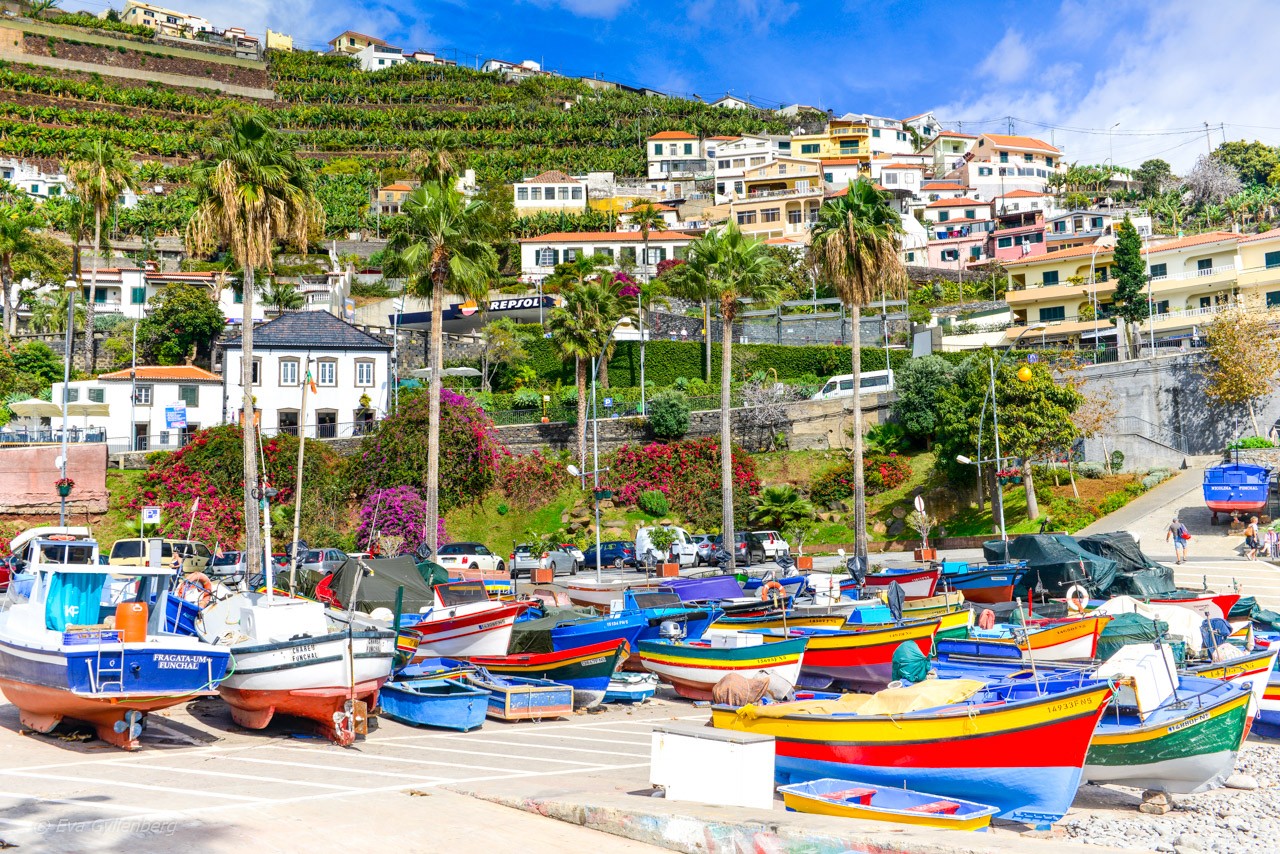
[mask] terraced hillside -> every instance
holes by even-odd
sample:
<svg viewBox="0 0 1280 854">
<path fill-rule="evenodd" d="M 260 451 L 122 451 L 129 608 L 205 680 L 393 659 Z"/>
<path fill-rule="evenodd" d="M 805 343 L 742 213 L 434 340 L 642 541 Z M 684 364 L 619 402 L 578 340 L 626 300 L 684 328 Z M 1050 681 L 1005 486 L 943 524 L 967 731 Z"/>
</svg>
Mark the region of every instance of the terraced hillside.
<svg viewBox="0 0 1280 854">
<path fill-rule="evenodd" d="M 499 77 L 463 68 L 408 64 L 374 73 L 362 73 L 349 59 L 308 53 L 273 54 L 266 79 L 277 100 L 257 101 L 195 86 L 187 88 L 113 76 L 110 70 L 86 73 L 23 63 L 21 55 L 0 64 L 0 153 L 59 161 L 82 138 L 102 135 L 139 156 L 165 164 L 152 169 L 151 179 L 171 186 L 139 213 L 121 217 L 120 231 L 135 234 L 176 233 L 186 219 L 185 166 L 196 154 L 207 125 L 230 106 L 254 102 L 274 116 L 279 126 L 294 134 L 322 168 L 324 199 L 331 233 L 344 233 L 364 225 L 369 190 L 404 166 L 410 148 L 443 146 L 456 153 L 484 184 L 507 183 L 540 170 L 608 170 L 624 176 L 644 174 L 644 138 L 663 129 L 682 129 L 705 135 L 787 131 L 789 122 L 771 115 L 713 108 L 698 102 L 592 89 L 579 80 L 551 77 L 510 84 Z M 26 35 L 28 55 L 65 56 L 76 41 Z M 112 64 L 142 70 L 151 54 L 134 43 L 120 42 Z M 260 84 L 261 72 L 208 70 L 207 79 Z M 187 72 L 194 85 L 199 69 Z"/>
</svg>

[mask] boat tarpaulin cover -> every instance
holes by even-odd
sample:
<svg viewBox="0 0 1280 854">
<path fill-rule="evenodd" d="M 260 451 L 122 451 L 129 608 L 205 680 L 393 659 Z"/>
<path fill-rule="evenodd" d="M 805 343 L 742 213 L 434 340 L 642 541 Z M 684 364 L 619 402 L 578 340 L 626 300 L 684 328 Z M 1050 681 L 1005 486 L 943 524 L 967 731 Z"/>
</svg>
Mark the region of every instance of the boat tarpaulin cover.
<svg viewBox="0 0 1280 854">
<path fill-rule="evenodd" d="M 962 702 L 987 686 L 984 680 L 957 678 L 953 679 L 932 679 L 908 686 L 884 689 L 874 695 L 844 694 L 835 699 L 810 700 L 762 705 L 745 705 L 736 712 L 742 719 L 787 717 L 795 715 L 825 715 L 853 713 L 859 715 L 900 715 L 915 711 Z"/>
<path fill-rule="evenodd" d="M 1119 531 L 1088 536 L 1078 539 L 1080 547 L 1090 553 L 1116 561 L 1116 576 L 1110 588 L 1098 591 L 1110 595 L 1132 595 L 1142 597 L 1158 596 L 1171 593 L 1177 589 L 1172 568 L 1153 561 L 1143 553 L 1137 542 L 1128 532 Z"/>
<path fill-rule="evenodd" d="M 553 651 L 551 632 L 556 626 L 589 622 L 601 619 L 598 614 L 589 614 L 579 610 L 563 608 L 545 608 L 543 617 L 516 622 L 509 647 L 509 653 L 548 653 Z"/>
<path fill-rule="evenodd" d="M 1099 638 L 1096 656 L 1101 660 L 1108 659 L 1124 646 L 1133 644 L 1152 643 L 1168 633 L 1168 624 L 1137 613 L 1122 613 L 1113 617 L 1104 628 Z"/>
<path fill-rule="evenodd" d="M 907 680 L 914 683 L 923 681 L 927 678 L 931 668 L 930 660 L 919 648 L 914 642 L 907 641 L 899 645 L 895 650 L 892 656 L 892 681 Z"/>
<path fill-rule="evenodd" d="M 1026 561 L 1028 570 L 1014 594 L 1024 598 L 1030 591 L 1038 596 L 1041 589 L 1049 597 L 1062 597 L 1073 584 L 1083 584 L 1092 596 L 1097 596 L 1110 588 L 1116 569 L 1116 561 L 1084 551 L 1072 537 L 1062 534 L 1028 534 L 1011 539 L 1007 544 L 1009 559 Z M 985 542 L 983 548 L 987 562 L 1004 562 L 1005 541 L 996 540 Z"/>
<path fill-rule="evenodd" d="M 367 613 L 376 608 L 383 607 L 394 610 L 398 588 L 404 587 L 403 613 L 418 613 L 421 609 L 435 606 L 432 582 L 441 583 L 447 580 L 447 571 L 428 561 L 418 564 L 408 556 L 357 561 L 350 558 L 335 572 L 331 586 L 340 601 L 349 608 L 352 590 L 356 589 L 356 609 Z M 355 581 L 361 571 L 361 563 L 366 564 L 371 572 L 360 579 L 359 586 L 355 589 Z"/>
</svg>

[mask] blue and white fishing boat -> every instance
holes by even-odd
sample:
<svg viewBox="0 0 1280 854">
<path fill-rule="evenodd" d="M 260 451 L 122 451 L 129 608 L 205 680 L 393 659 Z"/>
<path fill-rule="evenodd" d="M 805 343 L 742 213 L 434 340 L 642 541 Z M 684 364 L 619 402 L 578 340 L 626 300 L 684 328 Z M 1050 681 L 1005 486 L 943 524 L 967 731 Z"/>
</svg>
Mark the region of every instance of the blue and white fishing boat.
<svg viewBox="0 0 1280 854">
<path fill-rule="evenodd" d="M 11 550 L 25 560 L 29 582 L 0 615 L 0 690 L 18 709 L 22 724 L 40 732 L 49 732 L 66 718 L 91 723 L 100 739 L 125 749 L 136 749 L 148 712 L 173 706 L 196 696 L 213 694 L 226 675 L 231 651 L 169 630 L 164 603 L 175 568 L 160 566 L 160 540 L 155 540 L 154 559 L 144 566 L 111 566 L 109 575 L 99 563 L 99 548 L 86 528 L 53 527 L 30 529 L 12 540 Z"/>
<path fill-rule="evenodd" d="M 656 640 L 661 637 L 660 628 L 664 622 L 676 622 L 682 626 L 684 639 L 693 640 L 701 638 L 713 622 L 724 614 L 723 610 L 713 607 L 689 607 L 684 604 L 677 593 L 665 590 L 634 592 L 628 589 L 624 594 L 624 607 L 622 613 L 639 612 L 645 623 L 638 636 L 637 641 Z"/>
</svg>

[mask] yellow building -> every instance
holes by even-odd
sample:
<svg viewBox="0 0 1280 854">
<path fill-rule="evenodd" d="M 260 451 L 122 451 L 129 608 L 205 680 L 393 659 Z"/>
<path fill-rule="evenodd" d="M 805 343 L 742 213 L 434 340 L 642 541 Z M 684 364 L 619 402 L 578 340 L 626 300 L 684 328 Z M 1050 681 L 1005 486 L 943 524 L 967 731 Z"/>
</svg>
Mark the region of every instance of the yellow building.
<svg viewBox="0 0 1280 854">
<path fill-rule="evenodd" d="M 727 203 L 708 209 L 705 217 L 710 221 L 723 219 L 735 221 L 743 232 L 762 239 L 794 237 L 807 241 L 809 229 L 816 218 L 824 197 L 824 186 L 820 163 L 796 157 L 780 157 L 768 163 L 744 170 L 742 180 L 745 193 Z"/>
<path fill-rule="evenodd" d="M 387 47 L 388 43 L 378 38 L 347 30 L 328 41 L 332 52 L 336 53 L 353 55 L 370 46 L 379 47 Z"/>
<path fill-rule="evenodd" d="M 856 121 L 841 119 L 834 119 L 829 121 L 823 133 L 796 135 L 792 138 L 792 153 L 799 156 L 818 159 L 841 158 L 856 158 L 864 162 L 870 161 L 871 149 L 869 142 L 872 128 L 864 121 Z"/>
<path fill-rule="evenodd" d="M 291 36 L 286 34 L 275 32 L 268 28 L 266 32 L 266 39 L 265 48 L 269 50 L 278 50 L 284 52 L 293 52 L 293 40 Z"/>
</svg>

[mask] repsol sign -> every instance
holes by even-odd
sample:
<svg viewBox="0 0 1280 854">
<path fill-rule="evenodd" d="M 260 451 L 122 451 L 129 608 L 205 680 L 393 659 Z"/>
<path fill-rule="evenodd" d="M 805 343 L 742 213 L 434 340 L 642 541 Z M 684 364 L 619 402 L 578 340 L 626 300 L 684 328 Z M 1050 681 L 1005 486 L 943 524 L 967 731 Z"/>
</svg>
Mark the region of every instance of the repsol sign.
<svg viewBox="0 0 1280 854">
<path fill-rule="evenodd" d="M 492 312 L 499 311 L 508 311 L 532 308 L 538 308 L 540 297 L 536 296 L 495 300 L 489 302 L 488 311 Z"/>
</svg>

